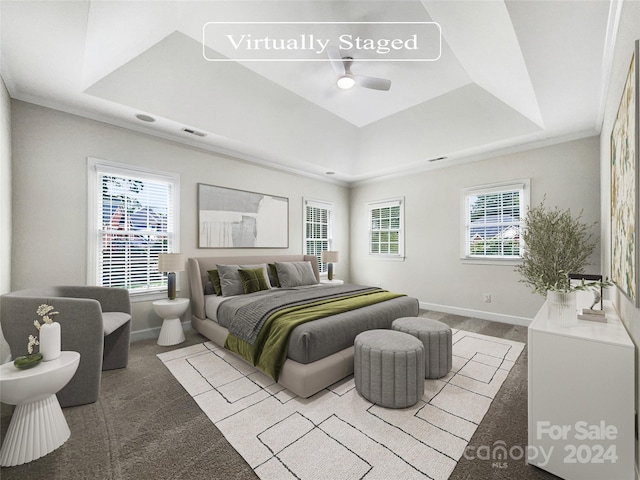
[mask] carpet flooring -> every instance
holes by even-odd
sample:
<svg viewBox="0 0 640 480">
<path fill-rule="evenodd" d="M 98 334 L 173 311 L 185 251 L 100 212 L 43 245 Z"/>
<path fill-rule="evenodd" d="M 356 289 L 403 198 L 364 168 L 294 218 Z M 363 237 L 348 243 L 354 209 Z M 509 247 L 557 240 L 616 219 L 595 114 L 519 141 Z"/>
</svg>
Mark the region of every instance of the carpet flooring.
<svg viewBox="0 0 640 480">
<path fill-rule="evenodd" d="M 63 409 L 72 434 L 65 444 L 45 457 L 24 465 L 0 469 L 1 480 L 78 479 L 111 479 L 118 480 L 141 479 L 157 480 L 168 479 L 258 479 L 256 475 L 246 462 L 230 445 L 219 430 L 212 424 L 196 403 L 155 355 L 207 340 L 193 331 L 187 333 L 187 341 L 174 347 L 159 347 L 154 339 L 131 344 L 129 367 L 125 369 L 103 372 L 100 399 L 93 404 Z M 526 448 L 527 436 L 527 353 L 525 349 L 514 365 L 468 445 L 474 453 L 479 447 L 490 448 L 498 442 L 515 451 Z M 558 478 L 529 464 L 522 458 L 510 458 L 498 465 L 495 461 L 463 455 L 449 478 L 453 480 L 514 479 L 525 480 Z M 527 328 L 432 312 L 420 312 L 423 316 L 438 319 L 454 328 L 526 343 Z M 2 404 L 0 430 L 3 440 L 14 407 Z"/>
</svg>

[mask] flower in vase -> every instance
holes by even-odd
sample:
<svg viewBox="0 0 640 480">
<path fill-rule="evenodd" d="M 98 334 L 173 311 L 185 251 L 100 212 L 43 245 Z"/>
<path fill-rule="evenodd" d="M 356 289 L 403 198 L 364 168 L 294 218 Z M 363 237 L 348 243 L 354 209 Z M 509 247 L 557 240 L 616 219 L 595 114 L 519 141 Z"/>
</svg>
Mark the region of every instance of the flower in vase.
<svg viewBox="0 0 640 480">
<path fill-rule="evenodd" d="M 33 354 L 33 346 L 35 345 L 39 345 L 39 341 L 38 340 L 35 336 L 31 335 L 29 335 L 29 340 L 27 350 L 28 350 L 28 354 Z"/>
<path fill-rule="evenodd" d="M 46 304 L 43 304 L 38 307 L 36 311 L 37 315 L 41 317 L 42 325 L 38 319 L 34 320 L 34 325 L 39 331 L 43 324 L 49 324 L 53 323 L 52 316 L 59 314 L 54 307 Z M 39 345 L 38 338 L 30 334 L 29 338 L 28 349 L 28 353 L 31 354 L 33 353 L 33 345 Z"/>
<path fill-rule="evenodd" d="M 47 304 L 43 304 L 38 307 L 37 312 L 36 310 L 37 315 L 41 316 L 43 323 L 49 323 L 47 324 L 53 323 L 53 318 L 49 317 L 60 313 L 52 310 L 55 308 Z M 39 325 L 37 328 L 39 329 Z"/>
</svg>

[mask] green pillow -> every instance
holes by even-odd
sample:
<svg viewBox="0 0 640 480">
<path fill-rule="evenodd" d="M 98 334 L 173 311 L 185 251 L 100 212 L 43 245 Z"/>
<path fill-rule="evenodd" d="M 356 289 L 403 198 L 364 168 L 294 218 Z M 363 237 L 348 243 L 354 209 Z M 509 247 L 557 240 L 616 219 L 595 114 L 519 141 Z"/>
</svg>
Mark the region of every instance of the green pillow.
<svg viewBox="0 0 640 480">
<path fill-rule="evenodd" d="M 208 273 L 214 288 L 214 290 L 217 296 L 223 295 L 222 294 L 220 279 L 218 270 L 209 270 Z"/>
<path fill-rule="evenodd" d="M 269 283 L 265 277 L 264 272 L 264 268 L 260 268 L 256 269 L 240 269 L 238 270 L 245 294 L 252 293 L 264 290 L 268 290 L 270 288 Z"/>
<path fill-rule="evenodd" d="M 281 287 L 278 277 L 276 266 L 273 262 L 268 264 L 268 269 L 269 279 L 272 287 Z"/>
</svg>

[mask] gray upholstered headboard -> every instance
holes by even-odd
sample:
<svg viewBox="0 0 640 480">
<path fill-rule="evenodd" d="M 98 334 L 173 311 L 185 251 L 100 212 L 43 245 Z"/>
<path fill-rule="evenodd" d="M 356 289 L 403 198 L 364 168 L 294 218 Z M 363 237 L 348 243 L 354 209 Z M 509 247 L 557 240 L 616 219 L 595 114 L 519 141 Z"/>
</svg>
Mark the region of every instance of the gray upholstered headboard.
<svg viewBox="0 0 640 480">
<path fill-rule="evenodd" d="M 265 263 L 305 261 L 310 261 L 316 277 L 319 282 L 319 271 L 317 257 L 312 255 L 265 255 L 261 256 L 245 256 L 223 257 L 196 257 L 188 259 L 187 266 L 191 296 L 191 304 L 192 314 L 202 319 L 206 319 L 204 296 L 204 289 L 209 280 L 208 271 L 215 269 L 218 264 L 224 265 L 228 264 L 231 265 L 240 264 L 245 265 Z"/>
</svg>

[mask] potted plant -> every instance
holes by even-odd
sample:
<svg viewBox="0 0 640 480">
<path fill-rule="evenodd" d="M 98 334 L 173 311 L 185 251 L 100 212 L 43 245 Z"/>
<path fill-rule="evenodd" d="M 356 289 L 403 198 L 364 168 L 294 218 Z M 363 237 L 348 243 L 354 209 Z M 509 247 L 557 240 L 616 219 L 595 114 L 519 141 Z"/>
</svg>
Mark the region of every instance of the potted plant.
<svg viewBox="0 0 640 480">
<path fill-rule="evenodd" d="M 608 286 L 612 284 L 607 280 L 603 282 L 596 281 L 571 284 L 569 273 L 584 273 L 584 269 L 589 263 L 589 259 L 596 245 L 591 229 L 596 223 L 588 225 L 582 221 L 582 214 L 574 218 L 569 209 L 562 211 L 557 207 L 552 209 L 547 207 L 544 199 L 539 205 L 529 209 L 524 220 L 524 227 L 521 233 L 525 245 L 522 263 L 515 268 L 523 277 L 522 282 L 532 287 L 534 292 L 545 296 L 551 306 L 555 306 L 559 309 L 556 313 L 560 315 L 562 324 L 569 325 L 577 323 L 575 312 L 576 300 L 576 291 L 589 289 L 595 286 Z"/>
</svg>

